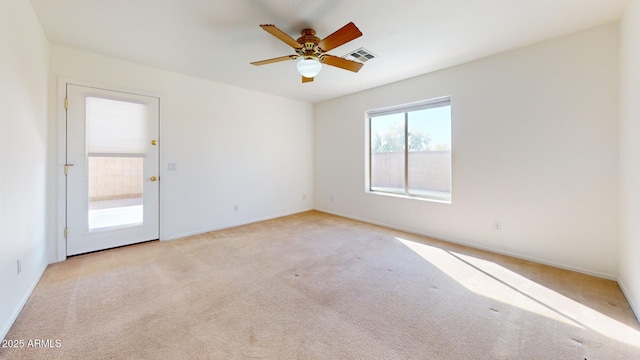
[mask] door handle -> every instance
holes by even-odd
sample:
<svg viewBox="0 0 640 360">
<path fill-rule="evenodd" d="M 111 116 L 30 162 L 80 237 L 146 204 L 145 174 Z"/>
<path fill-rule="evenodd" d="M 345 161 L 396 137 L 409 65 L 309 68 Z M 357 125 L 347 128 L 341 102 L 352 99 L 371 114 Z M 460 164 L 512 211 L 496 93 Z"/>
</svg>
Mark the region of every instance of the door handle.
<svg viewBox="0 0 640 360">
<path fill-rule="evenodd" d="M 155 176 L 151 176 L 150 179 L 152 181 L 156 181 L 157 179 L 157 177 Z"/>
</svg>

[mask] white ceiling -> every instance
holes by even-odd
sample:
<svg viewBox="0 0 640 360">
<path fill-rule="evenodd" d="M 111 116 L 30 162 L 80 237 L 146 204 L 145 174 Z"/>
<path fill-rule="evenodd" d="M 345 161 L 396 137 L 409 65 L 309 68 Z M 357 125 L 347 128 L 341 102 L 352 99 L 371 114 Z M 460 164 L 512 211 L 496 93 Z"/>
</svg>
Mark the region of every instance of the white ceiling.
<svg viewBox="0 0 640 360">
<path fill-rule="evenodd" d="M 625 7 L 627 0 L 308 0 L 30 0 L 50 41 L 88 50 L 118 58 L 232 85 L 310 102 L 317 102 L 442 69 L 490 55 L 617 20 Z M 298 38 L 301 30 L 307 27 L 315 28 L 318 37 L 323 38 L 352 20 L 362 32 L 363 36 L 328 53 L 341 56 L 363 46 L 380 57 L 366 63 L 358 74 L 325 65 L 313 83 L 302 84 L 293 60 L 256 67 L 249 62 L 293 54 L 293 49 L 261 29 L 258 24 L 274 24 L 294 38 Z"/>
</svg>

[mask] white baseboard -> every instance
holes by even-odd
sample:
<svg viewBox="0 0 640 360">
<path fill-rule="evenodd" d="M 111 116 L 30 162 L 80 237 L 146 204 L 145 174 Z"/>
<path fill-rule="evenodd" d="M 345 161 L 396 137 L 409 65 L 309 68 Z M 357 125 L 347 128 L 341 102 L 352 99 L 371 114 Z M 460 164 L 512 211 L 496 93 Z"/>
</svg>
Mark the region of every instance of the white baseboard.
<svg viewBox="0 0 640 360">
<path fill-rule="evenodd" d="M 627 289 L 623 281 L 618 279 L 618 283 L 631 308 L 638 321 L 640 322 L 640 303 L 637 303 L 635 299 L 631 296 L 631 294 Z"/>
<path fill-rule="evenodd" d="M 311 208 L 301 210 L 266 216 L 266 217 L 255 218 L 248 220 L 244 220 L 208 228 L 203 228 L 198 230 L 181 233 L 167 236 L 160 240 L 173 240 L 190 236 L 202 234 L 209 232 L 214 231 L 225 229 L 238 226 L 245 225 L 257 222 L 269 220 L 277 218 L 296 214 L 313 210 L 315 210 Z"/>
<path fill-rule="evenodd" d="M 351 219 L 389 228 L 446 242 L 466 246 L 468 247 L 491 252 L 524 260 L 572 271 L 610 280 L 617 281 L 617 277 L 613 275 L 567 265 L 548 261 L 516 253 L 509 252 L 503 250 L 479 245 L 449 238 L 445 238 L 441 236 L 437 236 L 412 229 L 404 228 L 389 224 L 368 219 L 340 213 L 333 211 L 320 208 L 316 208 L 315 210 Z"/>
<path fill-rule="evenodd" d="M 16 320 L 27 302 L 48 266 L 49 264 L 45 263 L 34 280 L 30 286 L 28 290 L 24 295 L 8 321 L 5 325 L 0 331 L 0 341 L 4 339 L 13 325 Z"/>
</svg>

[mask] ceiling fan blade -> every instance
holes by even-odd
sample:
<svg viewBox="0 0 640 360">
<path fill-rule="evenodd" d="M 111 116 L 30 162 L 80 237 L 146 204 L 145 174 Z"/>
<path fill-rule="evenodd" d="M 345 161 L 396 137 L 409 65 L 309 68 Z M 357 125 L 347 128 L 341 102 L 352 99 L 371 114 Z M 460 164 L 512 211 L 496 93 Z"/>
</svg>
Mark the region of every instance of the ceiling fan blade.
<svg viewBox="0 0 640 360">
<path fill-rule="evenodd" d="M 304 46 L 299 43 L 294 39 L 274 25 L 270 24 L 264 24 L 259 26 L 271 34 L 287 44 L 295 49 L 300 49 Z"/>
<path fill-rule="evenodd" d="M 324 55 L 324 63 L 328 65 L 334 66 L 340 68 L 354 72 L 358 72 L 362 68 L 364 64 L 346 59 L 331 55 Z"/>
<path fill-rule="evenodd" d="M 253 62 L 251 64 L 256 66 L 274 63 L 289 60 L 294 60 L 298 58 L 300 56 L 296 55 L 286 55 L 288 56 L 283 56 L 275 58 L 264 60 Z"/>
<path fill-rule="evenodd" d="M 302 83 L 312 82 L 314 79 L 315 78 L 310 78 L 302 76 Z"/>
<path fill-rule="evenodd" d="M 340 46 L 363 35 L 353 22 L 351 22 L 341 28 L 325 38 L 318 43 L 318 47 L 320 47 L 325 52 Z"/>
</svg>

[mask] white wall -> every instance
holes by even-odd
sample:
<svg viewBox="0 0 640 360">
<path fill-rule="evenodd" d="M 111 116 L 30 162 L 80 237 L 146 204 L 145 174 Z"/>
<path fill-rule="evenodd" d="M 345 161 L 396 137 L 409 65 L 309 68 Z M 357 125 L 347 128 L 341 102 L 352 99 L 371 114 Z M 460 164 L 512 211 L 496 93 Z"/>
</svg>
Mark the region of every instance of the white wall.
<svg viewBox="0 0 640 360">
<path fill-rule="evenodd" d="M 161 228 L 163 239 L 172 239 L 183 236 L 313 209 L 313 105 L 307 103 L 221 84 L 135 64 L 51 43 L 51 101 L 56 101 L 58 94 L 56 82 L 62 77 L 159 93 L 161 97 L 161 165 L 162 207 Z M 178 171 L 167 171 L 168 162 L 176 162 Z M 50 132 L 53 144 L 56 140 L 57 129 Z M 51 151 L 57 151 L 58 145 L 52 144 Z M 50 117 L 55 118 L 56 109 L 52 109 Z M 234 212 L 234 204 L 239 205 L 239 211 Z M 49 255 L 55 258 L 55 250 Z"/>
<path fill-rule="evenodd" d="M 630 1 L 621 22 L 621 83 L 620 130 L 621 202 L 621 241 L 619 282 L 634 310 L 636 315 L 640 317 L 640 150 L 640 69 L 638 65 L 640 61 L 640 1 Z"/>
<path fill-rule="evenodd" d="M 533 260 L 615 279 L 618 271 L 618 137 L 618 60 L 618 24 L 611 24 L 389 85 L 317 104 L 315 110 L 315 201 L 318 209 Z M 373 109 L 448 95 L 452 97 L 453 127 L 453 203 L 449 205 L 365 193 L 365 111 Z M 502 222 L 503 229 L 499 233 L 491 228 L 495 220 Z"/>
<path fill-rule="evenodd" d="M 28 1 L 18 0 L 2 0 L 0 4 L 0 215 L 0 340 L 5 336 L 47 265 L 46 257 L 45 208 L 47 194 L 46 159 L 47 138 L 46 105 L 48 58 L 48 44 L 42 29 Z M 17 260 L 22 260 L 22 272 L 17 275 Z"/>
</svg>

